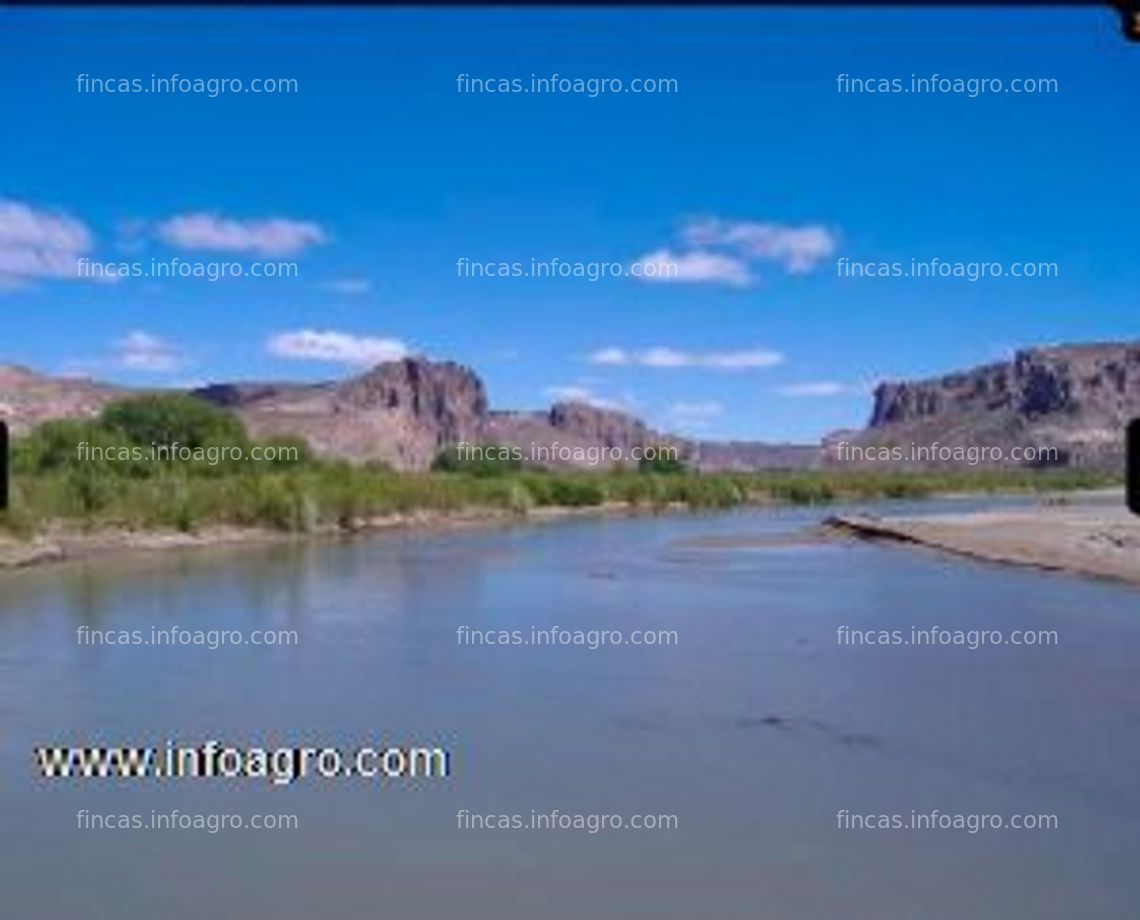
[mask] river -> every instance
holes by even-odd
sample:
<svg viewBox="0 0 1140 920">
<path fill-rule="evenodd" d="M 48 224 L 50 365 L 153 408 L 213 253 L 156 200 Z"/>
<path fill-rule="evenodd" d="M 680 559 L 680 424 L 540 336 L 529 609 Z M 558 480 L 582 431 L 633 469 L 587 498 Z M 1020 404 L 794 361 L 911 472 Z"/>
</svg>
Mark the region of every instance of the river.
<svg viewBox="0 0 1140 920">
<path fill-rule="evenodd" d="M 1140 891 L 1140 593 L 1126 586 L 963 561 L 899 547 L 789 539 L 822 514 L 788 508 L 397 534 L 236 550 L 178 551 L 0 575 L 0 915 L 15 918 L 403 918 L 665 918 L 1115 920 L 1137 916 Z M 37 745 L 157 745 L 171 739 L 245 744 L 364 744 L 377 739 L 406 739 L 445 747 L 452 754 L 448 777 L 385 781 L 310 776 L 285 785 L 252 779 L 43 779 L 32 754 Z M 278 830 L 85 828 L 79 815 L 170 814 L 293 815 L 298 827 Z M 1055 637 L 1039 645 L 844 645 L 836 638 L 847 630 L 1026 630 Z M 96 631 L 282 630 L 296 640 L 283 645 L 111 645 L 78 641 L 81 626 Z M 671 817 L 676 826 L 656 829 L 477 829 L 462 815 L 551 814 Z M 1056 828 L 855 828 L 850 816 L 931 814 L 1052 817 Z M 457 637 L 513 630 L 561 637 L 548 645 L 467 645 Z M 597 630 L 653 633 L 658 644 L 587 644 Z"/>
</svg>

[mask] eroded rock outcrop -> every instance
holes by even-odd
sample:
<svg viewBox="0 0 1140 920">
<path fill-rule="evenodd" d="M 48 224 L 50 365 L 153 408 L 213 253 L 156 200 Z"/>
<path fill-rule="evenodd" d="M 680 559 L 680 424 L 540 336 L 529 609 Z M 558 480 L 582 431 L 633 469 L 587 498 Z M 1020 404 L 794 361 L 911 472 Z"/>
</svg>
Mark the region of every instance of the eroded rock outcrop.
<svg viewBox="0 0 1140 920">
<path fill-rule="evenodd" d="M 307 385 L 280 383 L 220 384 L 193 391 L 199 396 L 236 411 L 254 437 L 293 435 L 305 438 L 316 453 L 356 460 L 378 460 L 403 470 L 427 469 L 442 447 L 458 441 L 481 441 L 487 417 L 487 399 L 482 381 L 472 370 L 452 362 L 433 362 L 423 358 L 414 357 L 381 364 L 362 374 L 342 381 Z"/>
<path fill-rule="evenodd" d="M 1130 419 L 1140 415 L 1140 343 L 1111 343 L 1027 349 L 1017 352 L 1012 360 L 979 367 L 973 370 L 919 381 L 884 383 L 877 388 L 869 427 L 848 442 L 865 447 L 894 445 L 909 449 L 910 445 L 987 450 L 988 455 L 978 466 L 1074 466 L 1115 469 L 1123 463 L 1124 431 Z M 842 462 L 838 438 L 832 437 L 826 451 L 828 463 Z M 962 466 L 962 461 L 897 462 L 898 466 Z M 1014 455 L 1028 447 L 1036 456 L 1028 460 Z"/>
</svg>

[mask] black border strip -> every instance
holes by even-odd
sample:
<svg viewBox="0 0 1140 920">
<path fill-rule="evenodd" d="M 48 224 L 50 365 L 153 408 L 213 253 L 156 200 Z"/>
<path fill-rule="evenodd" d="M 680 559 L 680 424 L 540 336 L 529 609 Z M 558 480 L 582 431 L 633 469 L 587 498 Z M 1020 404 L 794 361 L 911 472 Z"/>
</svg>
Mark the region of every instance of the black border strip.
<svg viewBox="0 0 1140 920">
<path fill-rule="evenodd" d="M 1140 417 L 1132 420 L 1128 428 L 1127 439 L 1127 505 L 1133 513 L 1140 515 Z"/>
<path fill-rule="evenodd" d="M 7 510 L 9 503 L 9 437 L 7 423 L 0 419 L 0 511 Z"/>
</svg>

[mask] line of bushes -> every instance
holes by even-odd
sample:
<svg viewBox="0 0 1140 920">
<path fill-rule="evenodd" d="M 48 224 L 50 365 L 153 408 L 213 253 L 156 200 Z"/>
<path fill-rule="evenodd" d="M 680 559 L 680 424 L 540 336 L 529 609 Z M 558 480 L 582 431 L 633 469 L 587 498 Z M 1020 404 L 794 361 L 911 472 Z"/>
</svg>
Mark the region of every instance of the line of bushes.
<svg viewBox="0 0 1140 920">
<path fill-rule="evenodd" d="M 1103 486 L 1113 478 L 1081 471 L 976 471 L 924 473 L 829 471 L 699 474 L 676 468 L 602 472 L 543 472 L 512 464 L 464 466 L 445 453 L 430 473 L 399 473 L 378 464 L 358 465 L 313 457 L 302 442 L 289 438 L 273 442 L 251 440 L 235 415 L 192 397 L 163 395 L 134 398 L 109 405 L 96 420 L 49 421 L 12 445 L 11 509 L 0 514 L 0 527 L 28 535 L 55 521 L 87 528 L 175 529 L 187 532 L 206 525 L 266 526 L 287 531 L 307 531 L 329 523 L 348 528 L 369 518 L 393 514 L 491 509 L 521 514 L 538 507 L 589 507 L 615 502 L 645 507 L 727 508 L 753 502 L 808 504 L 882 498 L 919 498 L 946 492 L 1050 491 Z M 261 462 L 228 457 L 212 462 L 210 448 L 240 447 L 247 459 L 253 448 L 276 447 L 277 459 Z M 177 443 L 189 449 L 191 459 L 153 458 L 152 447 Z"/>
</svg>

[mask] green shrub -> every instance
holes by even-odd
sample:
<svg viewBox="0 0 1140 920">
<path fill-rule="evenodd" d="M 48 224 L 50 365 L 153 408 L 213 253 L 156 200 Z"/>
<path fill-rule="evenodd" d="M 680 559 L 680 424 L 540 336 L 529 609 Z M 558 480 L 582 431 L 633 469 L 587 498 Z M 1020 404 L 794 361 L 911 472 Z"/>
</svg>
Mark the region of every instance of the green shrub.
<svg viewBox="0 0 1140 920">
<path fill-rule="evenodd" d="M 89 517 L 106 508 L 110 503 L 115 493 L 115 485 L 112 477 L 99 467 L 92 465 L 75 467 L 67 472 L 66 480 L 80 516 Z"/>
<path fill-rule="evenodd" d="M 591 506 L 599 505 L 605 502 L 606 494 L 601 484 L 588 475 L 574 478 L 566 477 L 552 478 L 550 492 L 551 504 L 570 507 Z"/>
<path fill-rule="evenodd" d="M 105 459 L 124 450 L 129 454 L 131 446 L 121 433 L 108 430 L 97 421 L 73 419 L 49 420 L 36 428 L 27 436 L 13 442 L 11 453 L 11 469 L 13 474 L 43 474 L 83 467 L 102 466 L 111 474 L 118 465 Z M 144 471 L 132 467 L 131 474 L 138 475 Z"/>
<path fill-rule="evenodd" d="M 523 462 L 516 448 L 496 444 L 483 444 L 461 448 L 457 445 L 450 446 L 441 451 L 433 461 L 431 468 L 433 472 L 463 473 L 479 477 L 503 476 L 523 469 Z"/>
<path fill-rule="evenodd" d="M 667 445 L 656 445 L 655 450 L 655 456 L 651 458 L 642 458 L 638 465 L 639 472 L 645 473 L 666 474 L 675 475 L 687 472 L 687 466 L 676 454 L 676 449 Z"/>
<path fill-rule="evenodd" d="M 308 443 L 302 438 L 294 436 L 281 436 L 257 441 L 251 447 L 261 448 L 263 458 L 269 450 L 275 453 L 272 459 L 255 461 L 258 467 L 281 470 L 301 468 L 312 463 L 313 455 Z"/>
<path fill-rule="evenodd" d="M 120 433 L 126 440 L 139 445 L 178 445 L 192 449 L 214 445 L 245 446 L 248 440 L 242 422 L 232 413 L 193 396 L 178 393 L 137 396 L 109 403 L 102 412 L 100 420 L 104 428 Z"/>
<path fill-rule="evenodd" d="M 361 520 L 385 514 L 494 508 L 525 514 L 535 506 L 587 507 L 614 501 L 659 508 L 675 503 L 692 508 L 727 508 L 755 500 L 815 504 L 841 499 L 916 498 L 946 492 L 1014 491 L 1056 492 L 1119 483 L 1119 477 L 1077 470 L 987 470 L 906 472 L 835 470 L 707 474 L 679 470 L 674 466 L 592 473 L 525 469 L 509 454 L 463 460 L 454 448 L 442 453 L 431 473 L 397 473 L 381 463 L 358 465 L 314 457 L 302 440 L 285 437 L 257 443 L 280 448 L 296 448 L 296 456 L 256 462 L 151 462 L 149 439 L 164 445 L 176 440 L 184 447 L 241 447 L 248 453 L 251 446 L 236 417 L 189 397 L 159 396 L 128 400 L 109 406 L 101 421 L 48 421 L 12 444 L 12 508 L 0 515 L 0 529 L 28 536 L 52 522 L 79 522 L 85 527 L 173 528 L 186 532 L 204 525 L 266 526 L 289 531 L 308 531 L 327 521 L 349 528 Z M 139 450 L 143 460 L 107 460 L 113 452 Z"/>
</svg>

